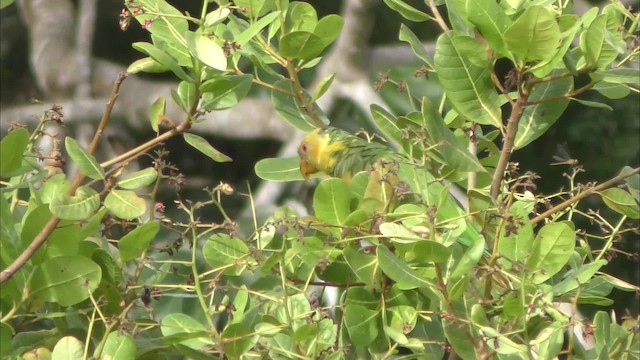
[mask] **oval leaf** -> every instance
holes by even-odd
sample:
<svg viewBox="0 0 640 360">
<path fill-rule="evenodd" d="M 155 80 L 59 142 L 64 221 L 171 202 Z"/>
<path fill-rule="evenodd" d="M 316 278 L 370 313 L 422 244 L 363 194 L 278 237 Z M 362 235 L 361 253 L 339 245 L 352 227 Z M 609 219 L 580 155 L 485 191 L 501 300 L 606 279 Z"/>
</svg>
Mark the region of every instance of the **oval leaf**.
<svg viewBox="0 0 640 360">
<path fill-rule="evenodd" d="M 220 152 L 211 146 L 207 140 L 197 135 L 189 133 L 184 133 L 183 135 L 187 143 L 215 161 L 218 162 L 230 162 L 233 160 L 231 158 Z"/>
<path fill-rule="evenodd" d="M 19 169 L 22 163 L 22 157 L 28 145 L 29 139 L 29 134 L 26 128 L 21 128 L 10 132 L 4 137 L 0 143 L 0 177 L 6 178 L 10 176 L 11 173 Z"/>
<path fill-rule="evenodd" d="M 66 220 L 83 220 L 91 217 L 100 206 L 100 198 L 98 193 L 94 190 L 88 187 L 82 186 L 76 190 L 76 193 L 73 197 L 65 193 L 59 194 L 53 198 L 49 206 L 51 213 L 60 218 Z"/>
<path fill-rule="evenodd" d="M 611 188 L 599 192 L 603 200 L 608 207 L 617 212 L 633 219 L 640 219 L 640 208 L 638 204 L 630 193 L 622 189 L 616 188 Z"/>
<path fill-rule="evenodd" d="M 283 158 L 266 158 L 261 160 L 256 163 L 255 168 L 256 175 L 262 179 L 276 182 L 297 181 L 305 180 L 304 179 L 300 171 L 300 159 L 297 157 Z"/>
<path fill-rule="evenodd" d="M 102 272 L 100 266 L 88 258 L 81 256 L 60 256 L 45 261 L 35 269 L 30 283 L 32 295 L 47 302 L 54 302 L 64 307 L 71 306 L 86 300 L 89 296 L 98 286 L 102 276 Z"/>
<path fill-rule="evenodd" d="M 103 170 L 100 166 L 95 158 L 79 145 L 79 143 L 74 139 L 70 137 L 65 137 L 65 147 L 70 157 L 76 166 L 87 176 L 93 179 L 104 179 L 105 175 Z"/>
<path fill-rule="evenodd" d="M 112 190 L 107 196 L 104 201 L 104 206 L 115 216 L 122 219 L 132 219 L 137 218 L 145 213 L 147 208 L 146 201 L 142 198 L 138 196 L 135 192 L 127 190 Z"/>
<path fill-rule="evenodd" d="M 227 59 L 222 48 L 211 39 L 205 36 L 197 36 L 195 42 L 195 52 L 198 59 L 208 66 L 214 69 L 225 71 L 227 67 Z"/>
<path fill-rule="evenodd" d="M 157 234 L 161 226 L 156 222 L 148 222 L 136 228 L 121 238 L 119 242 L 120 256 L 122 262 L 124 262 L 139 256 L 146 250 L 150 243 Z"/>
<path fill-rule="evenodd" d="M 131 190 L 141 188 L 149 185 L 156 181 L 158 174 L 157 170 L 150 167 L 145 169 L 141 170 L 129 175 L 123 179 L 117 182 L 117 186 L 122 187 L 120 188 Z"/>
</svg>

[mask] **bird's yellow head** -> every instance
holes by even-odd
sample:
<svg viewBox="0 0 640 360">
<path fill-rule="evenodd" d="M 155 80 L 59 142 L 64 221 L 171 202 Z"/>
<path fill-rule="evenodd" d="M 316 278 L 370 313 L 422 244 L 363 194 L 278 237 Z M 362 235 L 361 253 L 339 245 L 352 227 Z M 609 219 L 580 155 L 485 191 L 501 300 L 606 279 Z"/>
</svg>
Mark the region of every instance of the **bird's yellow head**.
<svg viewBox="0 0 640 360">
<path fill-rule="evenodd" d="M 317 129 L 310 132 L 303 138 L 298 148 L 298 154 L 300 158 L 300 171 L 304 178 L 308 179 L 310 175 L 318 172 L 322 172 L 326 174 L 331 175 L 336 163 L 335 152 L 344 148 L 344 144 L 337 139 L 333 139 L 331 135 L 331 128 L 325 128 L 323 129 Z"/>
</svg>

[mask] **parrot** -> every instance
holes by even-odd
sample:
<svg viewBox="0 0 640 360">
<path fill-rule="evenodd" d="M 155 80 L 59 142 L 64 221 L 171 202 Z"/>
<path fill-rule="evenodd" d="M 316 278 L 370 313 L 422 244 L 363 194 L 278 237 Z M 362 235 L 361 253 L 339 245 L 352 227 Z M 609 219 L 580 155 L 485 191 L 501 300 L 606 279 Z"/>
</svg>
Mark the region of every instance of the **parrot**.
<svg viewBox="0 0 640 360">
<path fill-rule="evenodd" d="M 383 208 L 390 211 L 397 203 L 399 189 L 404 189 L 397 176 L 398 164 L 404 159 L 401 155 L 380 142 L 371 142 L 337 128 L 329 126 L 311 131 L 302 139 L 298 149 L 298 154 L 300 158 L 300 172 L 304 178 L 308 179 L 310 175 L 320 172 L 333 177 L 342 178 L 345 182 L 349 183 L 355 174 L 362 171 L 369 171 L 369 179 L 363 198 L 378 199 Z"/>
<path fill-rule="evenodd" d="M 399 159 L 399 154 L 383 144 L 376 142 L 371 142 L 334 127 L 329 126 L 311 131 L 302 139 L 298 149 L 298 154 L 300 158 L 300 170 L 303 177 L 307 180 L 310 175 L 320 172 L 333 177 L 339 177 L 348 182 L 357 172 L 369 170 L 377 163 L 382 160 L 388 160 Z"/>
<path fill-rule="evenodd" d="M 457 218 L 461 224 L 466 213 L 460 205 L 449 193 L 448 189 L 425 168 L 414 164 L 410 159 L 381 143 L 369 141 L 332 126 L 314 129 L 305 135 L 298 146 L 298 153 L 300 160 L 300 171 L 304 179 L 308 179 L 310 175 L 320 172 L 332 177 L 342 178 L 348 183 L 355 174 L 361 171 L 369 171 L 369 180 L 363 197 L 380 200 L 384 212 L 390 212 L 400 202 L 420 203 L 429 206 L 433 205 L 439 208 L 437 216 L 438 220 Z M 468 232 L 466 244 L 470 244 L 481 237 L 476 229 L 464 229 L 464 225 L 460 224 L 462 232 Z"/>
</svg>

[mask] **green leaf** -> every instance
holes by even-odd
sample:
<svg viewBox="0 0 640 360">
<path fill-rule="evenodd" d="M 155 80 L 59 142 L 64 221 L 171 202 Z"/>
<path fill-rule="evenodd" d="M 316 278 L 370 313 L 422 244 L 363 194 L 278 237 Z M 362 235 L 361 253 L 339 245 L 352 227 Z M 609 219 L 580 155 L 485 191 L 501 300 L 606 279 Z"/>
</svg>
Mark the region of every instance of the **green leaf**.
<svg viewBox="0 0 640 360">
<path fill-rule="evenodd" d="M 622 84 L 616 83 L 612 83 L 605 81 L 599 81 L 594 85 L 592 89 L 599 92 L 604 96 L 610 99 L 615 99 L 613 100 L 621 99 L 629 95 L 631 91 L 629 86 Z"/>
<path fill-rule="evenodd" d="M 596 354 L 605 353 L 605 357 L 603 358 L 608 358 L 607 346 L 611 344 L 611 320 L 607 312 L 603 311 L 598 311 L 594 317 L 594 324 L 595 330 L 594 335 Z"/>
<path fill-rule="evenodd" d="M 171 337 L 179 340 L 179 343 L 195 350 L 200 350 L 207 346 L 213 345 L 212 341 L 207 334 L 206 327 L 195 319 L 185 314 L 179 313 L 171 313 L 163 317 L 160 328 L 166 342 L 168 337 Z"/>
<path fill-rule="evenodd" d="M 534 283 L 539 284 L 550 278 L 557 273 L 566 265 L 570 258 L 575 246 L 575 240 L 574 223 L 567 221 L 550 223 L 542 228 L 534 240 L 530 257 L 526 263 L 527 270 L 533 278 Z"/>
<path fill-rule="evenodd" d="M 187 143 L 205 155 L 209 157 L 213 160 L 217 162 L 231 162 L 232 159 L 217 150 L 211 146 L 207 140 L 197 135 L 189 133 L 184 133 L 183 136 Z"/>
<path fill-rule="evenodd" d="M 0 9 L 1 9 L 5 8 L 9 6 L 15 2 L 15 0 L 0 0 Z"/>
<path fill-rule="evenodd" d="M 138 257 L 148 248 L 150 243 L 156 236 L 161 226 L 157 222 L 151 221 L 139 226 L 121 238 L 119 242 L 120 256 L 121 261 L 124 262 Z"/>
<path fill-rule="evenodd" d="M 553 12 L 542 6 L 534 5 L 527 8 L 523 14 L 514 22 L 513 22 L 505 32 L 505 39 L 508 50 L 513 54 L 514 60 L 522 66 L 523 63 L 545 60 L 553 56 L 560 45 L 560 29 Z"/>
<path fill-rule="evenodd" d="M 511 264 L 514 262 L 524 263 L 530 255 L 534 237 L 533 226 L 529 218 L 532 209 L 529 206 L 529 202 L 517 201 L 510 206 L 508 215 L 512 222 L 508 227 L 503 227 L 500 233 L 498 248 L 500 254 L 506 258 Z"/>
<path fill-rule="evenodd" d="M 593 101 L 584 100 L 576 98 L 571 98 L 571 100 L 575 101 L 581 104 L 589 107 L 607 109 L 605 110 L 613 111 L 613 108 L 607 104 Z"/>
<path fill-rule="evenodd" d="M 627 189 L 629 192 L 635 199 L 640 204 L 640 174 L 636 174 L 626 177 L 625 182 L 627 186 Z M 630 166 L 626 166 L 620 171 L 620 175 L 627 175 L 634 171 Z"/>
<path fill-rule="evenodd" d="M 118 331 L 112 331 L 108 336 L 101 355 L 103 357 L 109 357 L 115 359 L 135 358 L 137 349 L 135 341 L 129 334 Z"/>
<path fill-rule="evenodd" d="M 399 144 L 403 142 L 403 138 L 402 131 L 397 124 L 396 117 L 381 107 L 373 103 L 370 108 L 372 116 L 379 130 L 387 137 L 395 142 Z"/>
<path fill-rule="evenodd" d="M 351 198 L 349 189 L 344 180 L 337 178 L 330 178 L 322 181 L 315 190 L 313 201 L 313 207 L 317 218 L 329 224 L 336 225 L 343 225 L 345 220 L 350 212 L 350 206 Z"/>
<path fill-rule="evenodd" d="M 129 190 L 116 190 L 114 189 L 109 192 L 104 201 L 104 206 L 115 216 L 121 219 L 134 219 L 143 215 L 147 209 L 146 201 L 134 192 Z"/>
<path fill-rule="evenodd" d="M 624 68 L 620 67 L 618 68 L 607 69 L 603 71 L 598 71 L 593 74 L 593 76 L 597 76 L 603 80 L 610 83 L 627 84 L 634 85 L 637 87 L 640 80 L 638 77 L 638 70 L 631 68 Z"/>
<path fill-rule="evenodd" d="M 345 308 L 343 321 L 349 335 L 352 344 L 357 347 L 365 347 L 370 345 L 375 340 L 378 335 L 378 311 L 369 309 L 359 304 L 347 304 Z"/>
<path fill-rule="evenodd" d="M 431 287 L 435 286 L 433 283 L 417 273 L 388 249 L 386 246 L 381 245 L 376 247 L 377 251 L 376 251 L 379 264 L 382 270 L 388 277 L 402 285 L 405 289 Z"/>
<path fill-rule="evenodd" d="M 136 74 L 140 72 L 149 73 L 163 73 L 169 71 L 169 68 L 162 65 L 152 58 L 150 57 L 146 57 L 135 61 L 127 68 L 126 72 L 129 74 Z"/>
<path fill-rule="evenodd" d="M 100 205 L 100 198 L 98 193 L 94 190 L 85 186 L 81 186 L 76 191 L 75 195 L 71 196 L 65 193 L 59 194 L 54 197 L 49 205 L 50 210 L 53 214 L 61 219 L 70 220 L 83 220 L 88 218 L 93 215 Z"/>
<path fill-rule="evenodd" d="M 225 234 L 215 234 L 208 238 L 203 249 L 203 256 L 208 265 L 219 271 L 224 269 L 223 273 L 227 275 L 234 276 L 240 275 L 244 272 L 247 261 L 246 257 L 249 255 L 249 250 L 247 245 L 241 240 L 237 238 L 233 238 Z"/>
<path fill-rule="evenodd" d="M 388 7 L 397 12 L 402 16 L 407 19 L 416 22 L 422 22 L 431 19 L 429 15 L 407 4 L 401 0 L 383 0 Z"/>
<path fill-rule="evenodd" d="M 467 275 L 471 273 L 473 268 L 477 265 L 483 254 L 485 249 L 485 242 L 481 239 L 477 239 L 472 246 L 467 249 L 462 257 L 451 274 L 449 279 L 455 279 Z"/>
<path fill-rule="evenodd" d="M 538 347 L 538 355 L 540 359 L 555 359 L 562 349 L 564 338 L 564 334 L 565 328 L 559 322 L 553 322 L 539 332 L 535 339 L 530 342 L 530 345 Z"/>
<path fill-rule="evenodd" d="M 433 68 L 432 62 L 424 47 L 424 46 L 417 36 L 411 31 L 411 29 L 404 24 L 400 24 L 399 40 L 400 40 L 408 43 L 416 56 L 431 68 Z"/>
<path fill-rule="evenodd" d="M 255 171 L 257 176 L 264 180 L 279 182 L 296 181 L 304 180 L 300 171 L 300 159 L 297 157 L 283 158 L 266 158 L 259 161 L 255 166 Z"/>
<path fill-rule="evenodd" d="M 285 27 L 289 32 L 302 31 L 313 31 L 317 24 L 317 14 L 315 8 L 308 3 L 295 1 L 295 2 L 290 3 L 285 20 Z"/>
<path fill-rule="evenodd" d="M 411 249 L 406 253 L 405 257 L 408 261 L 412 261 L 428 263 L 432 262 L 435 263 L 439 263 L 448 259 L 450 255 L 450 249 L 435 241 L 428 240 L 424 240 L 414 243 Z"/>
<path fill-rule="evenodd" d="M 222 22 L 230 15 L 231 11 L 228 7 L 220 7 L 210 12 L 206 16 L 203 24 L 204 27 L 212 27 L 217 24 Z"/>
<path fill-rule="evenodd" d="M 423 240 L 423 238 L 419 236 L 412 231 L 405 227 L 404 225 L 390 222 L 385 222 L 379 225 L 379 229 L 382 235 L 389 237 L 390 241 L 402 244 L 411 244 Z"/>
<path fill-rule="evenodd" d="M 57 194 L 68 193 L 71 186 L 71 182 L 67 179 L 65 174 L 59 174 L 50 178 L 45 182 L 42 185 L 39 192 L 40 197 L 40 201 L 44 204 L 49 204 Z"/>
<path fill-rule="evenodd" d="M 321 80 L 318 84 L 315 90 L 311 99 L 311 102 L 314 102 L 318 100 L 329 88 L 335 76 L 335 73 L 332 73 Z"/>
<path fill-rule="evenodd" d="M 568 98 L 557 99 L 559 100 L 547 101 L 538 104 L 526 106 L 520 121 L 518 124 L 518 129 L 514 143 L 515 149 L 521 149 L 544 134 L 550 128 L 566 109 L 570 101 Z M 528 101 L 533 102 L 564 95 L 570 92 L 573 88 L 573 77 L 567 77 L 557 80 L 543 83 L 535 87 L 530 94 Z"/>
<path fill-rule="evenodd" d="M 320 37 L 313 33 L 305 31 L 295 31 L 282 36 L 280 44 L 280 53 L 286 58 L 291 60 L 295 59 L 306 60 L 310 60 L 318 56 L 324 48 L 324 42 Z"/>
<path fill-rule="evenodd" d="M 318 36 L 321 40 L 325 48 L 331 45 L 338 37 L 342 29 L 343 25 L 343 19 L 338 15 L 334 14 L 330 14 L 320 19 L 313 30 L 314 34 Z"/>
<path fill-rule="evenodd" d="M 507 337 L 496 330 L 488 326 L 483 326 L 479 328 L 482 334 L 487 338 L 492 339 L 489 341 L 487 341 L 487 345 L 494 350 L 499 354 L 509 355 L 513 354 L 514 355 L 525 354 L 529 351 L 525 345 L 516 343 Z"/>
<path fill-rule="evenodd" d="M 541 78 L 546 76 L 552 72 L 565 58 L 571 55 L 568 51 L 577 33 L 581 28 L 582 23 L 580 18 L 573 14 L 566 14 L 559 17 L 558 21 L 561 32 L 561 44 L 560 46 L 553 56 L 546 61 L 541 62 L 535 65 L 531 69 L 531 71 L 536 77 Z"/>
<path fill-rule="evenodd" d="M 152 21 L 151 27 L 148 30 L 154 34 L 159 34 L 163 36 L 171 38 L 174 42 L 179 40 L 179 35 L 187 31 L 189 25 L 183 14 L 178 10 L 163 0 L 139 0 L 137 3 L 146 10 L 137 12 L 135 17 L 142 25 L 147 19 Z M 161 17 L 157 15 L 161 13 Z"/>
<path fill-rule="evenodd" d="M 502 122 L 500 106 L 501 102 L 492 82 L 489 69 L 489 61 L 483 46 L 475 39 L 458 33 L 454 31 L 450 31 L 441 35 L 437 41 L 434 62 L 435 68 L 442 86 L 446 93 L 447 97 L 456 111 L 466 119 L 485 125 L 491 125 L 497 128 L 502 128 Z"/>
<path fill-rule="evenodd" d="M 70 137 L 65 137 L 65 147 L 69 155 L 74 163 L 84 174 L 93 179 L 104 179 L 105 175 L 103 170 L 94 157 L 82 148 L 76 140 Z"/>
<path fill-rule="evenodd" d="M 506 30 L 511 25 L 511 21 L 502 8 L 498 3 L 492 0 L 472 0 L 466 2 L 466 13 L 468 21 L 475 25 L 478 30 L 491 46 L 494 51 L 499 54 L 506 54 L 506 46 L 504 40 L 504 35 Z"/>
<path fill-rule="evenodd" d="M 157 133 L 159 130 L 159 123 L 164 119 L 164 115 L 166 110 L 166 101 L 164 97 L 159 97 L 151 106 L 149 112 L 149 117 L 152 129 Z"/>
<path fill-rule="evenodd" d="M 239 7 L 243 8 L 247 10 L 250 18 L 256 18 L 261 16 L 275 9 L 275 5 L 274 1 L 256 0 L 237 0 L 232 2 Z M 282 8 L 286 8 L 286 4 L 282 4 Z"/>
<path fill-rule="evenodd" d="M 60 339 L 56 344 L 51 354 L 50 358 L 53 360 L 63 359 L 78 360 L 84 358 L 84 344 L 80 341 L 74 337 L 70 336 L 65 336 Z"/>
<path fill-rule="evenodd" d="M 577 288 L 582 285 L 587 283 L 601 267 L 607 264 L 607 260 L 598 260 L 581 266 L 577 269 L 572 269 L 563 275 L 563 280 L 553 286 L 553 294 L 556 296 L 562 295 Z"/>
<path fill-rule="evenodd" d="M 603 200 L 609 208 L 632 219 L 640 219 L 640 208 L 637 202 L 629 192 L 619 188 L 610 188 L 599 192 Z"/>
<path fill-rule="evenodd" d="M 225 71 L 227 68 L 227 59 L 222 48 L 213 40 L 206 36 L 200 36 L 196 35 L 195 44 L 195 56 L 206 65 L 216 70 Z"/>
<path fill-rule="evenodd" d="M 160 64 L 160 65 L 169 69 L 180 79 L 184 81 L 192 81 L 192 80 L 173 57 L 163 50 L 162 50 L 150 43 L 142 42 L 137 42 L 132 45 L 134 49 L 135 49 L 148 55 Z"/>
<path fill-rule="evenodd" d="M 59 256 L 48 260 L 35 268 L 30 284 L 32 296 L 48 302 L 54 302 L 64 307 L 71 306 L 81 302 L 88 298 L 90 294 L 98 287 L 101 279 L 101 269 L 96 263 L 85 257 L 81 256 Z"/>
<path fill-rule="evenodd" d="M 246 354 L 257 343 L 259 336 L 251 331 L 247 326 L 242 323 L 233 323 L 226 327 L 221 334 L 221 337 L 224 344 L 225 355 L 233 359 L 240 359 L 242 355 Z"/>
<path fill-rule="evenodd" d="M 39 264 L 47 258 L 63 255 L 77 255 L 80 241 L 85 240 L 81 236 L 80 225 L 72 222 L 62 220 L 50 234 L 44 247 L 42 247 L 36 252 L 32 258 L 32 264 Z M 52 214 L 46 204 L 43 204 L 29 212 L 24 219 L 21 235 L 21 241 L 24 248 L 30 245 L 35 238 L 52 218 Z"/>
<path fill-rule="evenodd" d="M 221 110 L 229 108 L 237 104 L 248 95 L 253 79 L 253 75 L 239 75 L 237 76 L 228 76 L 216 78 L 207 81 L 200 86 L 200 91 L 203 93 L 201 106 L 206 110 Z"/>
<path fill-rule="evenodd" d="M 151 167 L 149 167 L 131 174 L 120 180 L 119 179 L 116 185 L 124 189 L 132 190 L 142 188 L 150 185 L 155 182 L 158 176 L 157 170 Z"/>
<path fill-rule="evenodd" d="M 4 322 L 0 322 L 0 356 L 5 357 L 9 355 L 12 342 L 11 340 L 15 333 L 15 330 L 8 324 Z"/>
<path fill-rule="evenodd" d="M 262 29 L 276 20 L 280 15 L 282 11 L 275 11 L 270 13 L 263 17 L 259 20 L 253 23 L 240 34 L 235 37 L 235 41 L 238 45 L 242 46 L 244 45 L 258 34 Z"/>
<path fill-rule="evenodd" d="M 198 98 L 199 93 L 198 93 L 194 83 L 191 82 L 181 81 L 178 86 L 177 90 L 175 92 L 175 96 L 172 90 L 172 96 L 174 97 L 174 101 L 185 111 L 189 112 L 192 107 L 197 104 Z"/>
<path fill-rule="evenodd" d="M 615 37 L 620 36 L 617 34 L 612 34 L 607 27 L 608 18 L 608 14 L 602 14 L 593 20 L 586 31 L 582 35 L 580 41 L 580 47 L 584 54 L 588 64 L 596 67 L 599 69 L 603 69 L 617 58 L 618 52 L 615 47 Z"/>
<path fill-rule="evenodd" d="M 371 289 L 377 288 L 379 284 L 378 276 L 376 276 L 377 260 L 375 256 L 373 255 L 363 253 L 352 246 L 348 246 L 343 251 L 343 255 L 349 266 L 360 281 L 364 282 Z"/>
<path fill-rule="evenodd" d="M 12 172 L 16 171 L 21 167 L 23 155 L 27 148 L 29 141 L 29 134 L 26 128 L 21 128 L 10 132 L 0 141 L 0 177 L 6 178 L 10 176 Z"/>
<path fill-rule="evenodd" d="M 305 107 L 294 95 L 296 92 L 291 82 L 284 80 L 278 80 L 274 85 L 271 94 L 271 100 L 276 110 L 282 118 L 294 127 L 304 132 L 308 132 L 316 128 L 314 120 Z M 329 125 L 329 121 L 317 104 L 313 103 L 312 110 L 320 119 L 325 126 Z M 306 93 L 301 96 L 309 97 Z"/>
<path fill-rule="evenodd" d="M 467 149 L 447 126 L 437 110 L 428 98 L 424 97 L 422 100 L 422 112 L 425 122 L 425 128 L 433 144 L 437 144 L 436 151 L 441 154 L 446 164 L 461 172 L 487 172 L 475 156 L 470 153 Z"/>
<path fill-rule="evenodd" d="M 258 323 L 254 328 L 257 335 L 267 337 L 271 337 L 275 335 L 284 330 L 285 326 L 283 325 L 278 325 L 265 322 L 261 322 L 263 323 Z"/>
</svg>

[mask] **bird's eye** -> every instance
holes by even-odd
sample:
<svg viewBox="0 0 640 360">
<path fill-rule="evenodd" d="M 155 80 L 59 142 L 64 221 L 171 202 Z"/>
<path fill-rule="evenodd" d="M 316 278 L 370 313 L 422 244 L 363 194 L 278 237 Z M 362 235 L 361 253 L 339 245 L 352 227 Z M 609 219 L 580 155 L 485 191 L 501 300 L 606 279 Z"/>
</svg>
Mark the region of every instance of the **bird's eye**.
<svg viewBox="0 0 640 360">
<path fill-rule="evenodd" d="M 302 144 L 301 149 L 302 152 L 306 153 L 307 151 L 307 144 Z"/>
</svg>

